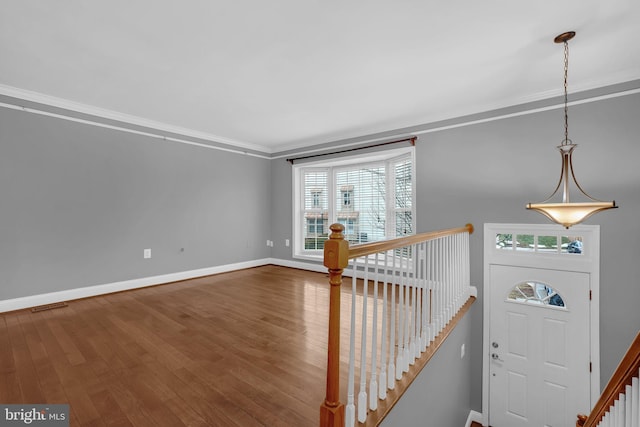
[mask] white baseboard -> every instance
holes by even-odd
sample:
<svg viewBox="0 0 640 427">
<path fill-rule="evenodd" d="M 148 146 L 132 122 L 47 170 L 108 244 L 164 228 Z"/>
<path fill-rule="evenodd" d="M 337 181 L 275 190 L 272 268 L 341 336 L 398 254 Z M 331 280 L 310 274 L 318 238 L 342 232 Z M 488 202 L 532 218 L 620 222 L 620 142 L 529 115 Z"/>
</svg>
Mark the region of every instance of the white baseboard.
<svg viewBox="0 0 640 427">
<path fill-rule="evenodd" d="M 0 313 L 34 307 L 49 304 L 101 295 L 151 286 L 199 277 L 270 264 L 283 265 L 278 261 L 285 261 L 269 258 L 199 269 L 147 277 L 105 284 L 72 289 L 5 300 L 0 300 Z"/>
<path fill-rule="evenodd" d="M 327 273 L 327 269 L 323 264 L 274 258 L 261 259 L 193 270 L 141 278 L 111 283 L 84 287 L 5 300 L 0 300 L 0 313 L 24 309 L 49 304 L 135 289 L 210 275 L 271 264 L 275 265 L 323 273 Z M 346 277 L 351 272 L 345 272 Z M 475 289 L 472 286 L 472 294 Z"/>
<path fill-rule="evenodd" d="M 466 427 L 470 427 L 472 422 L 476 422 L 481 424 L 483 423 L 482 414 L 476 411 L 472 410 L 470 410 L 465 426 Z"/>
<path fill-rule="evenodd" d="M 305 262 L 292 260 L 288 260 L 273 258 L 269 258 L 269 264 L 271 264 L 286 267 L 294 268 L 311 271 L 325 273 L 328 271 L 326 267 L 320 263 L 315 263 Z"/>
</svg>

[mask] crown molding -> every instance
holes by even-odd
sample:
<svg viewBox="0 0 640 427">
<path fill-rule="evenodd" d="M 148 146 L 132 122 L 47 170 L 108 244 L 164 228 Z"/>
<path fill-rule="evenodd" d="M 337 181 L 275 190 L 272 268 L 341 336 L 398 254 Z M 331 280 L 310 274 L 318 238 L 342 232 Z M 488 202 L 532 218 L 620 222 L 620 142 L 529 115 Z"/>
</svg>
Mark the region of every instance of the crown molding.
<svg viewBox="0 0 640 427">
<path fill-rule="evenodd" d="M 36 113 L 73 121 L 130 132 L 171 141 L 242 154 L 268 159 L 279 159 L 304 154 L 321 152 L 338 146 L 353 146 L 392 139 L 408 135 L 413 136 L 535 113 L 562 107 L 561 91 L 557 90 L 544 92 L 509 102 L 498 103 L 467 111 L 459 111 L 459 115 L 451 114 L 447 117 L 432 118 L 424 123 L 412 126 L 381 131 L 376 133 L 360 134 L 328 141 L 316 139 L 273 147 L 268 147 L 236 140 L 113 111 L 6 85 L 0 83 L 0 96 L 12 98 L 7 104 L 0 101 L 0 106 L 10 107 Z M 625 80 L 611 79 L 612 83 L 604 86 L 592 83 L 583 86 L 569 95 L 574 99 L 568 105 L 575 105 L 628 95 L 640 92 L 640 79 Z M 31 106 L 23 104 L 19 101 L 36 104 Z"/>
<path fill-rule="evenodd" d="M 176 135 L 187 138 L 192 138 L 206 143 L 198 145 L 198 141 L 187 141 L 180 138 L 171 138 L 179 142 L 195 142 L 198 146 L 212 144 L 210 148 L 217 148 L 216 143 L 235 147 L 239 153 L 243 149 L 265 154 L 271 154 L 271 149 L 267 147 L 194 130 L 144 118 L 98 107 L 11 86 L 0 84 L 0 95 L 16 99 L 18 101 L 24 101 L 37 104 L 37 106 L 26 106 L 13 104 L 26 110 L 36 111 L 60 118 L 70 118 L 88 123 L 105 125 L 123 130 L 130 130 L 140 133 L 146 133 L 135 128 L 142 128 L 146 130 L 151 130 L 150 134 L 165 133 Z"/>
</svg>

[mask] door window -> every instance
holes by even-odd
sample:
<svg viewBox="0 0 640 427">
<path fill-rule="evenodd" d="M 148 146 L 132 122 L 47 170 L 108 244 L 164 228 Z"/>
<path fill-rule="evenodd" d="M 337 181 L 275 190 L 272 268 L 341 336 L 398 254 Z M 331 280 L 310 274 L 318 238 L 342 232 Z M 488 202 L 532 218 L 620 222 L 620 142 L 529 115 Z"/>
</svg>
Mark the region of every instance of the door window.
<svg viewBox="0 0 640 427">
<path fill-rule="evenodd" d="M 510 292 L 507 299 L 510 302 L 522 303 L 535 305 L 543 307 L 546 306 L 551 306 L 566 309 L 564 299 L 550 286 L 546 284 L 532 281 L 527 281 L 518 284 L 513 287 Z"/>
</svg>

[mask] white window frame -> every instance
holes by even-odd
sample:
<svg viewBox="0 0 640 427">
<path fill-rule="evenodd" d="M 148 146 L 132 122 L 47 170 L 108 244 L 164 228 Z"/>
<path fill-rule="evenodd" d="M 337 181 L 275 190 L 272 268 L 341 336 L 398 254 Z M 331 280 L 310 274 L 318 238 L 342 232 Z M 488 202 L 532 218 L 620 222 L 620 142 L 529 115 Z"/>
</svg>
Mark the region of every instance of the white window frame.
<svg viewBox="0 0 640 427">
<path fill-rule="evenodd" d="M 416 177 L 415 170 L 415 148 L 412 146 L 347 157 L 294 164 L 292 168 L 293 193 L 292 198 L 293 217 L 292 228 L 292 254 L 294 258 L 313 260 L 322 260 L 323 254 L 321 250 L 304 250 L 303 226 L 305 226 L 303 218 L 304 206 L 304 187 L 302 181 L 303 171 L 327 171 L 329 225 L 336 222 L 338 210 L 334 193 L 336 189 L 334 181 L 336 172 L 357 165 L 364 166 L 375 163 L 385 162 L 389 165 L 403 157 L 409 156 L 411 160 L 412 191 L 411 198 L 412 228 L 415 232 L 416 217 L 415 212 Z M 387 197 L 386 204 L 386 211 L 385 236 L 395 236 L 395 219 L 396 211 L 393 197 Z M 390 174 L 386 185 L 395 191 L 394 174 Z M 325 232 L 330 233 L 328 227 Z"/>
</svg>

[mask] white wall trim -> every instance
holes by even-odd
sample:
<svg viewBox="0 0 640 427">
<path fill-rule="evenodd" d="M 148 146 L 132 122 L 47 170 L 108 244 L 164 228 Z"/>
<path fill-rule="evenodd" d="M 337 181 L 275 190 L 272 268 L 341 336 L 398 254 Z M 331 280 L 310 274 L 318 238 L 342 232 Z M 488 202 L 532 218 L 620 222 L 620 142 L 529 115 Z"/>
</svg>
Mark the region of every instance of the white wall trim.
<svg viewBox="0 0 640 427">
<path fill-rule="evenodd" d="M 134 279 L 111 283 L 78 288 L 5 300 L 0 300 L 0 313 L 34 307 L 49 304 L 101 295 L 135 289 L 216 274 L 271 264 L 277 264 L 275 259 L 267 258 L 187 271 Z"/>
<path fill-rule="evenodd" d="M 472 422 L 476 422 L 482 424 L 483 420 L 482 419 L 482 414 L 476 411 L 472 410 L 470 410 L 468 417 L 465 424 L 465 427 L 470 427 Z"/>
<path fill-rule="evenodd" d="M 239 148 L 236 150 L 199 143 L 180 138 L 170 138 L 175 142 L 240 153 L 268 159 L 277 159 L 327 150 L 329 147 L 314 147 L 320 144 L 324 144 L 328 141 L 309 142 L 305 144 L 291 144 L 272 148 L 181 127 L 97 107 L 11 86 L 0 84 L 0 94 L 14 98 L 97 117 L 96 120 L 79 119 L 68 115 L 52 113 L 43 109 L 29 108 L 15 104 L 0 103 L 1 106 L 54 117 L 135 133 L 144 133 L 122 126 L 116 126 L 100 123 L 99 119 L 114 120 L 124 123 L 156 130 L 161 133 L 167 132 L 212 142 L 226 144 Z M 345 138 L 332 142 L 331 147 L 341 142 L 340 146 L 347 146 L 365 144 L 394 139 L 400 137 L 421 135 L 439 131 L 525 115 L 561 108 L 561 103 L 535 108 L 526 107 L 521 111 L 494 115 L 496 110 L 539 101 L 560 94 L 546 93 L 539 96 L 517 102 L 483 107 L 474 112 L 461 113 L 450 117 L 434 118 L 428 122 L 408 128 L 392 130 L 384 136 L 371 135 L 361 138 L 359 137 Z M 570 106 L 639 93 L 640 88 L 632 88 L 590 97 L 569 102 Z M 449 121 L 453 119 L 457 122 L 439 126 L 431 126 L 442 121 Z M 487 117 L 475 119 L 466 117 L 489 113 Z M 253 150 L 266 154 L 247 153 L 243 149 Z M 167 139 L 164 135 L 149 134 L 149 136 Z M 601 86 L 595 86 L 583 89 L 584 91 L 596 89 Z M 622 79 L 614 84 L 624 83 L 629 79 Z M 280 154 L 285 151 L 293 151 L 287 154 Z M 358 141 L 348 142 L 354 138 Z"/>
<path fill-rule="evenodd" d="M 268 265 L 273 265 L 310 271 L 322 273 L 327 273 L 327 269 L 323 264 L 275 258 L 264 258 L 261 259 L 199 269 L 146 277 L 104 284 L 71 289 L 4 300 L 0 300 L 0 313 L 24 309 L 48 304 L 79 299 L 163 284 L 244 269 Z M 469 290 L 471 296 L 477 296 L 477 287 L 471 286 Z M 352 269 L 345 269 L 343 277 L 351 277 Z M 363 278 L 363 274 L 358 271 L 358 277 Z"/>
<path fill-rule="evenodd" d="M 323 273 L 327 273 L 328 269 L 321 263 L 313 263 L 282 259 L 274 258 L 269 258 L 269 264 L 286 267 L 299 269 L 317 272 Z"/>
<path fill-rule="evenodd" d="M 0 107 L 12 109 L 56 118 L 120 131 L 212 149 L 254 156 L 259 158 L 272 159 L 267 155 L 247 152 L 245 149 L 258 151 L 264 153 L 269 153 L 269 149 L 262 146 L 242 142 L 222 137 L 141 118 L 70 101 L 63 99 L 0 84 L 0 94 L 31 102 L 93 116 L 96 120 L 79 118 L 66 114 L 50 112 L 43 108 L 26 107 L 15 103 L 0 103 Z M 163 134 L 165 132 L 180 135 L 214 143 L 225 144 L 236 148 L 232 149 L 219 146 L 200 143 L 182 138 L 170 137 Z M 135 130 L 124 125 L 120 126 L 101 122 L 99 119 L 114 120 L 124 124 L 139 126 L 157 131 L 158 133 Z"/>
</svg>

